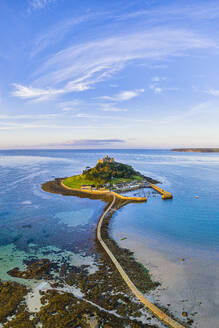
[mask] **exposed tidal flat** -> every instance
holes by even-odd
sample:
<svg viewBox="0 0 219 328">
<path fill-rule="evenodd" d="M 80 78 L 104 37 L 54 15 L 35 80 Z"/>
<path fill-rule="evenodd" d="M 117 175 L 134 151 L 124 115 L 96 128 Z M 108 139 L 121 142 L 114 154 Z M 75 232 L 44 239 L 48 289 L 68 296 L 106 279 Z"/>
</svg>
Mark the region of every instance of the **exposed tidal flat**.
<svg viewBox="0 0 219 328">
<path fill-rule="evenodd" d="M 0 164 L 1 168 L 0 177 L 4 187 L 1 191 L 0 236 L 1 280 L 20 279 L 16 277 L 7 278 L 7 271 L 17 267 L 23 272 L 27 267 L 31 268 L 35 261 L 46 258 L 54 265 L 48 277 L 35 281 L 27 278 L 21 281 L 37 285 L 31 287 L 36 295 L 33 299 L 38 300 L 40 296 L 45 304 L 50 303 L 49 307 L 42 309 L 40 314 L 44 327 L 50 327 L 44 312 L 51 313 L 64 296 L 65 304 L 72 303 L 72 313 L 78 311 L 76 304 L 78 299 L 66 291 L 81 292 L 80 306 L 85 310 L 89 308 L 90 313 L 97 311 L 100 318 L 106 310 L 106 320 L 113 320 L 115 304 L 119 311 L 118 315 L 125 313 L 130 316 L 138 313 L 138 320 L 147 326 L 161 325 L 154 319 L 142 321 L 147 315 L 141 315 L 138 309 L 133 310 L 126 297 L 133 301 L 118 277 L 112 274 L 112 268 L 108 268 L 109 275 L 106 280 L 112 282 L 105 295 L 110 295 L 110 290 L 118 288 L 117 293 L 121 293 L 121 299 L 115 298 L 111 308 L 107 308 L 103 298 L 102 306 L 90 291 L 95 289 L 94 281 L 99 283 L 98 288 L 102 289 L 101 273 L 106 272 L 107 261 L 101 264 L 95 257 L 98 251 L 92 248 L 97 220 L 102 212 L 105 205 L 99 201 L 46 193 L 41 190 L 41 184 L 58 176 L 68 176 L 81 173 L 85 163 L 91 166 L 107 152 L 105 151 L 43 151 L 17 151 L 1 152 Z M 169 307 L 176 317 L 182 317 L 182 312 L 186 312 L 194 318 L 193 327 L 217 327 L 219 322 L 217 317 L 218 295 L 218 271 L 219 229 L 218 204 L 219 186 L 218 179 L 219 157 L 214 154 L 180 154 L 163 151 L 108 151 L 108 153 L 122 162 L 132 165 L 144 174 L 162 181 L 167 189 L 173 193 L 174 199 L 166 202 L 162 201 L 160 195 L 150 192 L 147 204 L 130 204 L 116 212 L 113 216 L 110 225 L 111 234 L 119 244 L 132 250 L 138 260 L 149 268 L 154 280 L 162 283 L 160 287 L 149 293 L 152 300 Z M 78 273 L 80 277 L 80 286 L 73 281 Z M 117 328 L 126 324 L 117 317 Z M 56 282 L 56 275 L 60 276 L 61 271 L 63 275 L 61 281 Z M 74 274 L 69 277 L 69 268 L 73 269 Z M 37 302 L 31 305 L 27 302 L 33 311 Z M 70 287 L 66 288 L 66 278 Z M 66 319 L 70 320 L 69 316 L 66 312 Z M 61 308 L 56 312 L 61 314 Z M 85 271 L 92 270 L 90 274 Z"/>
</svg>

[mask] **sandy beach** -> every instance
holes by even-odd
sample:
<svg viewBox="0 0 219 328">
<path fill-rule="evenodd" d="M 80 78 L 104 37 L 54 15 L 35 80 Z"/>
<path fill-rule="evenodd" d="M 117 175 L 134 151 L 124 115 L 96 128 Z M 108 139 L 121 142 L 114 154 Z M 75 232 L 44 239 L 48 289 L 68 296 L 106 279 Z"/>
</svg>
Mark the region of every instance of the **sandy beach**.
<svg viewBox="0 0 219 328">
<path fill-rule="evenodd" d="M 133 235 L 126 235 L 127 239 L 120 241 L 124 234 L 116 234 L 116 240 L 121 247 L 126 247 L 133 251 L 136 258 L 139 261 L 150 271 L 154 280 L 161 282 L 161 286 L 150 293 L 151 300 L 159 303 L 170 309 L 173 314 L 180 318 L 184 312 L 193 317 L 194 321 L 192 327 L 204 328 L 209 327 L 217 327 L 219 318 L 218 310 L 219 302 L 219 268 L 218 255 L 214 255 L 202 250 L 183 249 L 179 247 L 170 247 L 168 250 L 167 245 L 158 244 L 158 241 L 151 240 L 143 237 L 140 238 Z"/>
</svg>

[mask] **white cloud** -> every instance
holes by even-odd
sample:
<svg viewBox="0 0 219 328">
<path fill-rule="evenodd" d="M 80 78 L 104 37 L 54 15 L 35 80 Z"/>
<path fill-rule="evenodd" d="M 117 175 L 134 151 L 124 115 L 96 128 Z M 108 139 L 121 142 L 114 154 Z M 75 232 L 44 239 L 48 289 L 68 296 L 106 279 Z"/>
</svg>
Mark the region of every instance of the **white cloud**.
<svg viewBox="0 0 219 328">
<path fill-rule="evenodd" d="M 102 99 L 103 99 L 115 101 L 125 101 L 129 100 L 138 96 L 145 91 L 143 90 L 145 89 L 138 89 L 134 90 L 122 91 L 116 95 L 111 97 L 112 96 L 103 96 L 99 98 Z"/>
<path fill-rule="evenodd" d="M 63 111 L 74 111 L 80 108 L 80 106 L 84 104 L 85 103 L 81 100 L 77 99 L 69 101 L 66 101 L 59 103 L 58 107 Z"/>
<path fill-rule="evenodd" d="M 179 5 L 177 2 L 170 5 L 164 5 L 156 6 L 156 9 L 144 10 L 139 10 L 134 12 L 128 13 L 123 14 L 118 16 L 117 19 L 122 20 L 137 19 L 135 18 L 141 19 L 141 18 L 150 22 L 152 21 L 153 23 L 157 21 L 160 22 L 166 21 L 177 20 L 184 18 L 189 18 L 193 20 L 210 20 L 215 19 L 219 17 L 219 6 L 217 1 L 210 1 L 208 2 L 197 3 L 193 2 L 186 4 Z"/>
<path fill-rule="evenodd" d="M 77 17 L 69 18 L 56 23 L 50 30 L 45 33 L 40 35 L 36 39 L 33 43 L 33 48 L 31 52 L 30 53 L 30 57 L 33 57 L 37 55 L 43 51 L 51 46 L 60 42 L 66 35 L 69 31 L 74 31 L 74 28 L 81 24 L 93 19 L 95 19 L 101 14 L 87 14 Z"/>
<path fill-rule="evenodd" d="M 156 94 L 160 94 L 164 92 L 165 91 L 175 91 L 180 90 L 176 87 L 162 87 L 159 85 L 155 83 L 153 85 L 152 83 L 149 87 L 149 89 L 150 89 Z"/>
<path fill-rule="evenodd" d="M 191 120 L 191 116 L 192 117 L 197 120 L 197 118 L 202 116 L 202 119 L 213 115 L 218 115 L 218 105 L 210 102 L 204 102 L 190 108 L 186 108 L 182 110 L 182 109 L 177 111 L 172 115 L 167 116 L 161 120 L 157 120 L 156 123 L 163 124 L 169 124 L 178 121 L 182 122 L 182 120 L 186 120 L 187 119 Z"/>
<path fill-rule="evenodd" d="M 85 113 L 80 113 L 76 115 L 77 118 L 96 119 L 102 118 L 102 116 L 98 115 L 89 114 Z"/>
<path fill-rule="evenodd" d="M 64 102 L 59 105 L 59 107 L 61 107 L 63 111 L 78 110 L 88 110 L 92 112 L 94 111 L 92 110 L 99 110 L 105 112 L 126 112 L 127 110 L 128 109 L 118 107 L 115 103 L 109 102 L 111 103 L 102 103 L 94 101 L 74 100 L 72 101 Z"/>
<path fill-rule="evenodd" d="M 60 89 L 49 88 L 43 89 L 35 88 L 31 86 L 25 86 L 20 84 L 14 83 L 15 90 L 12 93 L 13 96 L 24 99 L 31 99 L 36 102 L 38 102 L 48 100 L 53 98 L 59 95 L 65 94 L 71 92 L 78 92 L 83 91 L 89 89 L 89 87 L 85 85 L 87 84 L 77 83 L 77 80 L 75 84 L 72 82 L 71 84 L 69 83 L 62 88 Z"/>
<path fill-rule="evenodd" d="M 31 0 L 29 5 L 29 9 L 30 11 L 42 9 L 46 7 L 57 0 Z"/>
<path fill-rule="evenodd" d="M 179 29 L 154 29 L 137 32 L 133 34 L 128 33 L 123 35 L 113 37 L 85 43 L 69 47 L 55 54 L 41 64 L 39 69 L 34 73 L 35 80 L 33 80 L 30 86 L 26 86 L 19 83 L 15 85 L 16 90 L 13 93 L 14 96 L 26 99 L 33 99 L 37 101 L 45 100 L 63 94 L 88 90 L 96 84 L 105 80 L 129 64 L 144 61 L 156 61 L 173 56 L 181 56 L 194 49 L 202 49 L 217 48 L 217 45 L 211 40 L 195 34 L 190 31 Z M 134 98 L 135 94 L 131 92 L 118 96 L 117 101 Z"/>
<path fill-rule="evenodd" d="M 149 87 L 155 94 L 159 94 L 163 92 L 163 88 L 160 87 L 155 84 L 151 84 Z"/>
<path fill-rule="evenodd" d="M 206 92 L 211 95 L 215 96 L 215 97 L 219 96 L 219 90 L 215 89 L 208 89 Z"/>
<path fill-rule="evenodd" d="M 167 78 L 165 77 L 156 76 L 151 79 L 153 84 L 149 85 L 149 89 L 150 89 L 156 94 L 160 94 L 164 92 L 165 91 L 175 91 L 179 89 L 176 87 L 166 87 L 166 86 L 164 87 L 160 85 L 162 82 L 167 80 Z"/>
<path fill-rule="evenodd" d="M 64 92 L 64 90 L 60 89 L 61 90 L 51 89 L 53 88 L 44 89 L 34 88 L 30 86 L 25 86 L 20 84 L 14 83 L 15 91 L 11 92 L 13 96 L 25 99 L 32 99 L 36 101 L 46 100 L 51 98 L 59 94 L 63 94 Z"/>
<path fill-rule="evenodd" d="M 84 110 L 93 112 L 93 110 L 99 110 L 105 112 L 125 112 L 128 110 L 123 108 L 118 107 L 115 103 L 109 102 L 111 103 L 102 103 L 91 100 L 92 101 L 87 101 L 79 99 L 73 99 L 75 100 L 61 102 L 58 104 L 58 108 L 59 108 L 64 112 L 76 111 L 80 110 Z M 77 113 L 78 117 L 84 117 L 85 114 L 83 114 Z"/>
<path fill-rule="evenodd" d="M 113 104 L 108 104 L 104 103 L 106 104 L 99 104 L 100 108 L 100 110 L 107 112 L 127 112 L 127 109 L 121 108 L 118 107 Z"/>
<path fill-rule="evenodd" d="M 18 120 L 33 119 L 33 120 L 40 119 L 44 119 L 42 120 L 48 119 L 55 118 L 61 115 L 58 113 L 49 113 L 47 114 L 27 114 L 13 115 L 0 115 L 0 119 L 3 120 Z"/>
<path fill-rule="evenodd" d="M 76 115 L 77 118 L 81 118 L 97 120 L 101 119 L 104 120 L 108 119 L 109 120 L 118 120 L 118 119 L 123 117 L 113 116 L 99 115 L 84 113 L 80 113 Z"/>
<path fill-rule="evenodd" d="M 95 125 L 75 125 L 55 124 L 38 124 L 26 123 L 28 124 L 22 123 L 18 123 L 4 122 L 4 125 L 1 121 L 0 126 L 0 130 L 15 130 L 20 129 L 18 130 L 29 129 L 71 129 L 69 130 L 76 129 L 94 129 L 94 130 L 98 129 L 102 129 L 102 128 L 106 129 L 110 128 L 108 129 L 120 128 L 120 126 L 116 126 L 115 124 L 101 124 L 101 126 L 97 124 Z"/>
</svg>

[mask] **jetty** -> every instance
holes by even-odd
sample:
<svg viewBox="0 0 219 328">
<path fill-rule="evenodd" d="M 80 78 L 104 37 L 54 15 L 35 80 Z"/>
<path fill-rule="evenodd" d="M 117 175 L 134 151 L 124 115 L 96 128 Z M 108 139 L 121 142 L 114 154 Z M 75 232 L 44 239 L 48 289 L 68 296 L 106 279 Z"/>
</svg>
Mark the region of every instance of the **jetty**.
<svg viewBox="0 0 219 328">
<path fill-rule="evenodd" d="M 166 191 L 154 184 L 150 183 L 150 187 L 152 188 L 162 195 L 162 199 L 164 200 L 168 199 L 172 199 L 173 197 L 171 193 L 167 191 Z"/>
</svg>

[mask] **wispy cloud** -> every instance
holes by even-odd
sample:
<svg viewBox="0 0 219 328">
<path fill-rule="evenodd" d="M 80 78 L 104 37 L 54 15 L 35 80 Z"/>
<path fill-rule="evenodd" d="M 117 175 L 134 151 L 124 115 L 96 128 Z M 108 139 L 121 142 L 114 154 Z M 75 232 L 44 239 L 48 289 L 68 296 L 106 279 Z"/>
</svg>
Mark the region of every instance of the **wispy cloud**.
<svg viewBox="0 0 219 328">
<path fill-rule="evenodd" d="M 30 0 L 29 5 L 29 11 L 32 11 L 42 9 L 53 3 L 58 0 Z"/>
<path fill-rule="evenodd" d="M 100 99 L 104 99 L 114 101 L 125 101 L 129 100 L 138 96 L 145 91 L 143 90 L 145 89 L 137 89 L 135 90 L 131 90 L 121 91 L 121 92 L 114 96 L 101 96 Z"/>
<path fill-rule="evenodd" d="M 60 89 L 48 88 L 43 89 L 35 88 L 31 86 L 26 86 L 19 84 L 15 83 L 12 85 L 16 88 L 15 89 L 12 93 L 13 96 L 24 99 L 31 100 L 36 101 L 34 102 L 39 102 L 52 99 L 59 95 L 62 95 L 71 92 L 78 92 L 83 91 L 89 89 L 85 82 L 84 84 L 79 82 L 78 84 L 76 80 L 74 85 L 74 83 L 68 83 L 67 85 Z"/>
<path fill-rule="evenodd" d="M 114 124 L 102 124 L 101 126 L 97 124 L 75 125 L 59 124 L 45 124 L 23 123 L 13 123 L 9 121 L 9 122 L 0 123 L 0 130 L 14 130 L 33 129 L 49 129 L 53 130 L 58 129 L 70 129 L 68 130 L 77 129 L 91 129 L 95 130 L 100 129 L 113 129 L 122 127 Z"/>
<path fill-rule="evenodd" d="M 77 99 L 73 99 L 75 100 L 60 102 L 58 106 L 62 111 L 73 111 L 77 110 L 81 108 L 81 105 L 84 105 L 84 101 Z"/>
<path fill-rule="evenodd" d="M 168 124 L 179 121 L 182 122 L 182 121 L 187 119 L 191 120 L 192 117 L 197 120 L 198 117 L 204 117 L 205 119 L 211 115 L 211 116 L 215 114 L 218 116 L 218 105 L 210 102 L 204 102 L 198 104 L 194 106 L 183 110 L 179 110 L 175 113 L 171 115 L 169 115 L 159 121 L 160 120 L 156 120 L 157 125 L 158 124 Z"/>
<path fill-rule="evenodd" d="M 219 95 L 219 90 L 217 89 L 209 89 L 205 91 L 207 92 L 206 93 L 210 94 L 208 95 L 214 95 L 212 96 L 218 97 Z"/>
<path fill-rule="evenodd" d="M 103 117 L 100 115 L 85 113 L 80 113 L 75 115 L 77 116 L 75 117 L 79 118 L 92 119 L 96 119 L 94 120 L 99 119 Z"/>
<path fill-rule="evenodd" d="M 163 28 L 137 32 L 133 34 L 128 33 L 123 35 L 72 46 L 60 51 L 43 62 L 39 70 L 35 72 L 35 78 L 29 86 L 23 85 L 20 83 L 15 84 L 14 96 L 25 99 L 32 99 L 36 101 L 40 101 L 68 93 L 84 91 L 94 87 L 94 85 L 105 80 L 122 69 L 128 64 L 145 61 L 157 61 L 169 57 L 185 55 L 189 51 L 197 49 L 201 49 L 218 48 L 216 43 L 212 40 L 198 35 L 187 30 L 167 29 Z M 135 95 L 132 93 L 117 95 L 117 101 L 129 99 Z"/>
<path fill-rule="evenodd" d="M 149 86 L 149 89 L 153 91 L 156 94 L 160 94 L 164 92 L 165 91 L 175 91 L 179 89 L 177 87 L 173 87 L 161 86 L 163 85 L 162 82 L 167 80 L 167 78 L 166 77 L 162 77 L 156 76 L 152 78 L 152 82 Z"/>
<path fill-rule="evenodd" d="M 59 94 L 63 94 L 64 92 L 62 89 L 58 90 L 50 88 L 44 89 L 34 88 L 30 86 L 26 86 L 19 84 L 15 83 L 12 85 L 16 88 L 15 89 L 12 93 L 13 96 L 24 99 L 32 99 L 36 101 L 40 101 L 50 99 Z"/>
<path fill-rule="evenodd" d="M 106 112 L 127 112 L 127 109 L 124 108 L 120 108 L 114 104 L 110 103 L 112 104 L 102 103 L 104 104 L 99 104 L 99 109 Z"/>
<path fill-rule="evenodd" d="M 75 99 L 73 100 L 61 102 L 58 104 L 58 108 L 62 110 L 64 112 L 73 112 L 81 110 L 84 110 L 93 112 L 93 110 L 97 110 L 105 112 L 125 112 L 128 110 L 125 108 L 121 108 L 114 103 L 110 101 L 109 103 L 96 101 L 96 99 L 93 99 L 89 101 L 87 101 L 80 99 Z M 79 112 L 78 117 L 81 115 L 83 116 L 84 115 L 80 113 Z"/>
<path fill-rule="evenodd" d="M 154 22 L 159 21 L 159 22 L 175 20 L 176 22 L 180 18 L 180 19 L 185 18 L 189 18 L 193 20 L 210 20 L 215 19 L 219 17 L 219 6 L 217 1 L 211 1 L 207 3 L 207 2 L 198 3 L 192 2 L 188 4 L 181 4 L 180 7 L 178 3 L 174 3 L 170 5 L 164 5 L 156 6 L 156 9 L 144 10 L 144 9 L 136 11 L 130 13 L 126 13 L 117 16 L 117 20 L 129 20 L 138 18 L 138 19 L 142 18 L 144 19 L 147 17 L 148 22 Z"/>
<path fill-rule="evenodd" d="M 48 113 L 46 114 L 29 114 L 11 115 L 0 115 L 0 120 L 25 120 L 32 119 L 30 120 L 42 119 L 44 120 L 47 119 L 55 118 L 61 115 L 58 113 Z"/>
<path fill-rule="evenodd" d="M 33 129 L 71 129 L 100 129 L 102 128 L 107 129 L 111 129 L 119 127 L 114 123 L 111 121 L 117 118 L 112 116 L 107 116 L 102 113 L 99 115 L 85 113 L 69 114 L 68 111 L 62 111 L 58 113 L 32 114 L 6 115 L 0 115 L 0 130 L 10 130 Z M 98 122 L 101 121 L 101 124 Z"/>
<path fill-rule="evenodd" d="M 33 43 L 32 49 L 30 53 L 30 57 L 33 57 L 40 54 L 41 52 L 62 41 L 66 36 L 69 32 L 74 33 L 74 29 L 81 24 L 92 20 L 97 19 L 98 16 L 103 15 L 105 14 L 103 13 L 99 14 L 95 13 L 97 14 L 90 14 L 82 15 L 78 17 L 68 18 L 58 22 L 53 26 L 46 32 L 37 37 Z"/>
<path fill-rule="evenodd" d="M 121 117 L 117 116 L 107 115 L 99 114 L 79 113 L 75 115 L 76 118 L 89 119 L 91 119 L 95 121 L 100 120 L 104 121 L 106 120 L 110 120 L 110 121 L 114 120 L 117 121 L 119 119 L 123 119 L 125 122 L 126 118 Z"/>
<path fill-rule="evenodd" d="M 156 94 L 159 94 L 163 92 L 163 88 L 162 88 L 156 84 L 152 84 L 148 87 Z"/>
<path fill-rule="evenodd" d="M 180 89 L 176 87 L 164 87 L 157 84 L 151 84 L 150 86 L 149 84 L 149 89 L 150 89 L 156 94 L 160 94 L 167 91 L 176 91 Z"/>
</svg>

